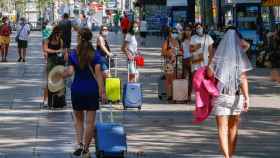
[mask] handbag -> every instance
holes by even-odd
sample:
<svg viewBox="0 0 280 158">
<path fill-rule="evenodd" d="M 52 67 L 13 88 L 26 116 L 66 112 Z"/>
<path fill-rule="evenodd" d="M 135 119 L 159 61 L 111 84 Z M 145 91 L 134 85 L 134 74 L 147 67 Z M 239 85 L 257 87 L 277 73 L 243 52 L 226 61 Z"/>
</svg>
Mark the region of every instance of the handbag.
<svg viewBox="0 0 280 158">
<path fill-rule="evenodd" d="M 140 54 L 139 54 L 137 55 L 136 55 L 134 59 L 136 63 L 136 66 L 140 67 L 144 67 L 144 56 Z"/>
</svg>

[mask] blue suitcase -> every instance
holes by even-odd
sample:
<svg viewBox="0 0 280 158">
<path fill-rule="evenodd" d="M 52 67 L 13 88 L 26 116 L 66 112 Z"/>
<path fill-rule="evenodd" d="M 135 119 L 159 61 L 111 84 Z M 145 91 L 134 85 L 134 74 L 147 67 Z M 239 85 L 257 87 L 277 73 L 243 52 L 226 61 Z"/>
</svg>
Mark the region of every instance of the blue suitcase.
<svg viewBox="0 0 280 158">
<path fill-rule="evenodd" d="M 140 111 L 142 107 L 143 94 L 142 96 L 142 88 L 141 83 L 127 83 L 124 85 L 123 92 L 123 104 L 125 111 L 128 108 L 138 108 Z"/>
<path fill-rule="evenodd" d="M 102 113 L 100 110 L 100 122 L 96 123 L 96 136 L 95 140 L 96 152 L 96 157 L 99 158 L 124 158 L 125 154 L 127 151 L 127 145 L 126 134 L 124 128 L 121 124 L 113 122 L 113 115 L 111 110 L 111 120 L 110 124 L 109 122 L 104 123 L 102 120 Z"/>
</svg>

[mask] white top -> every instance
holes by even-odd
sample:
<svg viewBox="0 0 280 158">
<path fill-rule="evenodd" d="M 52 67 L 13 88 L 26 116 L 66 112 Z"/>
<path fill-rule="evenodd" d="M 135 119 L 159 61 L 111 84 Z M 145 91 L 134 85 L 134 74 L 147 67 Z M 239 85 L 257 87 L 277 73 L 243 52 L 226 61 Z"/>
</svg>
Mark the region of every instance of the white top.
<svg viewBox="0 0 280 158">
<path fill-rule="evenodd" d="M 183 53 L 184 51 L 183 58 L 186 59 L 191 57 L 190 50 L 190 40 L 186 40 L 182 43 L 183 49 Z"/>
<path fill-rule="evenodd" d="M 208 61 L 209 53 L 208 49 L 210 45 L 211 46 L 214 42 L 213 39 L 210 37 L 212 36 L 210 36 L 206 34 L 206 35 L 201 36 L 197 35 L 192 36 L 191 39 L 190 45 L 202 44 L 201 45 L 201 47 L 199 49 L 192 53 L 195 54 L 203 53 L 204 62 L 203 62 L 199 64 L 192 64 L 192 71 L 194 71 L 201 67 L 208 65 Z"/>
<path fill-rule="evenodd" d="M 147 22 L 143 20 L 143 21 L 140 22 L 140 32 L 147 32 Z"/>
<path fill-rule="evenodd" d="M 130 52 L 131 53 L 135 55 L 136 53 L 137 55 L 137 43 L 136 36 L 134 35 L 132 35 L 128 33 L 125 37 L 125 42 L 128 42 L 128 49 Z"/>
<path fill-rule="evenodd" d="M 19 25 L 17 31 L 17 33 L 21 33 L 19 35 L 19 40 L 23 40 L 27 41 L 28 39 L 29 34 L 30 32 L 30 28 L 28 24 L 24 24 L 24 26 Z"/>
</svg>

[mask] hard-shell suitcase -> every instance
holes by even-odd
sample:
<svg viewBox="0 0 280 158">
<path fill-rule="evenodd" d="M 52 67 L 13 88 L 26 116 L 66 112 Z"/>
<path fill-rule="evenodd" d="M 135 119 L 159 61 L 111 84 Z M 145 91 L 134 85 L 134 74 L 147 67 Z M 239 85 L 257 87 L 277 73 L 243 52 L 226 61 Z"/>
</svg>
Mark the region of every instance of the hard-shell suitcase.
<svg viewBox="0 0 280 158">
<path fill-rule="evenodd" d="M 129 73 L 127 79 L 128 79 L 127 83 L 124 85 L 123 90 L 123 105 L 124 109 L 131 108 L 138 108 L 140 111 L 142 107 L 143 94 L 142 93 L 142 87 L 141 83 L 136 83 L 136 81 L 134 82 L 129 82 Z"/>
<path fill-rule="evenodd" d="M 123 94 L 123 103 L 124 109 L 131 108 L 138 108 L 140 110 L 142 107 L 142 100 L 143 100 L 141 83 L 127 83 L 124 85 Z"/>
<path fill-rule="evenodd" d="M 123 126 L 124 125 L 122 125 L 118 123 L 114 123 L 113 119 L 112 106 L 111 104 L 111 113 L 110 111 L 111 117 L 111 122 L 108 122 L 104 123 L 102 119 L 102 114 L 101 109 L 99 113 L 100 118 L 100 122 L 96 123 L 96 136 L 95 140 L 96 152 L 96 157 L 99 158 L 124 158 L 125 154 L 127 151 L 127 142 L 125 130 Z"/>
<path fill-rule="evenodd" d="M 173 79 L 172 88 L 172 93 L 173 101 L 179 101 L 177 102 L 183 101 L 187 101 L 188 99 L 188 81 L 189 83 L 188 79 L 175 79 L 174 81 Z"/>
<path fill-rule="evenodd" d="M 189 82 L 188 79 L 182 79 L 183 77 L 183 56 L 181 55 L 177 55 L 176 58 L 176 67 L 175 72 L 176 78 L 172 83 L 172 99 L 173 101 L 184 102 L 188 100 L 188 91 L 189 85 L 188 87 Z"/>
<path fill-rule="evenodd" d="M 120 78 L 117 77 L 117 57 L 115 57 L 115 75 L 112 77 L 106 78 L 105 83 L 105 89 L 107 98 L 109 102 L 117 102 L 121 101 L 121 82 Z M 109 70 L 111 74 L 111 60 L 109 60 Z"/>
</svg>

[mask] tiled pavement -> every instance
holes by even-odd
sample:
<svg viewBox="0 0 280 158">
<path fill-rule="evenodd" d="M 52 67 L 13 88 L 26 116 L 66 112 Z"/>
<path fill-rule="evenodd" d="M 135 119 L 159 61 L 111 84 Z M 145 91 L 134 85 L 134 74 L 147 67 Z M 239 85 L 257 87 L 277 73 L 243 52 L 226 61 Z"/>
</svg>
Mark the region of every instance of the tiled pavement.
<svg viewBox="0 0 280 158">
<path fill-rule="evenodd" d="M 42 108 L 41 104 L 42 100 L 41 96 L 44 83 L 44 61 L 40 50 L 41 38 L 39 32 L 34 32 L 31 36 L 31 41 L 29 46 L 27 64 L 16 63 L 16 48 L 15 43 L 12 43 L 9 56 L 9 63 L 0 63 L 0 158 L 68 158 L 72 157 L 74 128 L 73 130 L 73 119 L 70 104 L 66 109 L 53 111 Z M 114 116 L 116 122 L 122 122 L 125 126 L 128 136 L 129 153 L 126 157 L 131 158 L 142 157 L 149 158 L 184 158 L 201 157 L 206 158 L 211 157 L 215 158 L 220 157 L 217 144 L 217 132 L 213 116 L 201 125 L 192 125 L 192 112 L 194 105 L 172 104 L 168 104 L 157 99 L 157 79 L 160 72 L 159 68 L 160 64 L 159 47 L 160 39 L 156 37 L 151 37 L 146 41 L 147 45 L 141 49 L 145 57 L 146 64 L 145 68 L 141 70 L 141 81 L 144 87 L 144 103 L 142 111 L 132 110 L 123 112 L 120 105 L 114 106 Z M 250 77 L 251 101 L 252 107 L 249 113 L 242 115 L 242 120 L 239 141 L 237 151 L 237 157 L 252 158 L 278 158 L 280 153 L 280 85 L 269 81 L 267 77 L 270 72 L 266 69 L 256 69 L 250 73 Z M 110 39 L 113 45 L 113 51 L 117 53 L 122 58 L 119 47 L 121 37 L 111 34 Z M 124 60 L 119 60 L 120 66 L 119 75 L 125 83 L 126 78 Z M 94 152 L 94 145 L 92 149 Z"/>
</svg>

